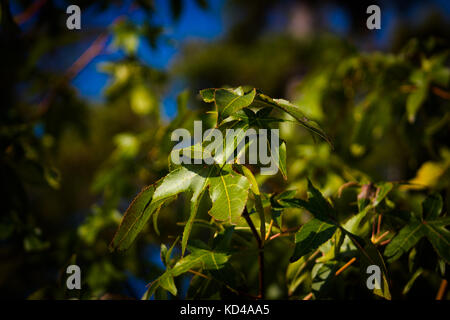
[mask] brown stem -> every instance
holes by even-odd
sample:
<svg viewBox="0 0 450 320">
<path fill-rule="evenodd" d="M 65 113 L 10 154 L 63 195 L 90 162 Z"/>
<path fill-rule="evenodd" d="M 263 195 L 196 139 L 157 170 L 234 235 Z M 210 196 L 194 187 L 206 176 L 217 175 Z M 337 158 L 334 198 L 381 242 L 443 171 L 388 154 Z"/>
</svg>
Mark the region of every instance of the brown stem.
<svg viewBox="0 0 450 320">
<path fill-rule="evenodd" d="M 291 228 L 285 229 L 285 230 L 275 234 L 269 237 L 271 238 L 267 239 L 270 241 L 281 236 L 290 236 L 296 233 L 300 228 L 298 227 L 293 227 L 295 228 Z"/>
<path fill-rule="evenodd" d="M 257 242 L 258 248 L 258 259 L 259 271 L 258 275 L 259 281 L 259 293 L 258 295 L 260 299 L 265 299 L 265 295 L 264 272 L 264 252 L 263 243 L 250 217 L 246 208 L 244 208 L 244 210 L 243 215 L 253 234 Z"/>
<path fill-rule="evenodd" d="M 447 283 L 448 283 L 446 279 L 442 279 L 439 290 L 438 291 L 436 298 L 436 300 L 442 300 L 444 296 L 445 290 L 446 292 Z"/>
<path fill-rule="evenodd" d="M 313 297 L 313 293 L 312 292 L 308 294 L 302 299 L 305 300 L 309 300 Z"/>
<path fill-rule="evenodd" d="M 432 89 L 433 93 L 440 97 L 444 99 L 450 100 L 450 92 L 444 91 L 446 90 L 441 89 L 438 87 L 433 87 Z"/>
<path fill-rule="evenodd" d="M 382 214 L 379 214 L 378 218 L 377 233 L 378 234 L 380 233 L 381 227 Z"/>
<path fill-rule="evenodd" d="M 338 270 L 336 271 L 335 276 L 337 276 L 350 266 L 356 259 L 354 256 L 350 261 L 349 261 L 342 267 Z"/>
</svg>

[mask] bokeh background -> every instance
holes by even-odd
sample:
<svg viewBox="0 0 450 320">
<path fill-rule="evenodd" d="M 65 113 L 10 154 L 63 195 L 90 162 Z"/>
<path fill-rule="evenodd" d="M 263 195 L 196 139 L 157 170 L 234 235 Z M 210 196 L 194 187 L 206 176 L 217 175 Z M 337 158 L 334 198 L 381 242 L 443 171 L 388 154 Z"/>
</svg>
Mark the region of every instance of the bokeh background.
<svg viewBox="0 0 450 320">
<path fill-rule="evenodd" d="M 324 143 L 314 142 L 308 134 L 289 125 L 282 128 L 282 136 L 293 146 L 288 155 L 290 176 L 287 182 L 277 178 L 264 181 L 267 192 L 278 192 L 290 187 L 305 193 L 306 177 L 312 178 L 326 195 L 336 194 L 339 186 L 355 177 L 366 177 L 371 181 L 414 181 L 443 194 L 448 209 L 450 152 L 449 145 L 449 76 L 450 2 L 445 0 L 423 1 L 360 1 L 356 2 L 318 1 L 227 0 L 50 1 L 2 0 L 0 28 L 1 100 L 1 138 L 0 298 L 140 298 L 146 290 L 145 285 L 165 270 L 159 255 L 160 243 L 171 244 L 188 214 L 183 197 L 161 211 L 159 225 L 160 235 L 149 229 L 141 235 L 132 248 L 124 253 L 111 253 L 107 247 L 122 215 L 133 197 L 143 186 L 153 183 L 167 172 L 167 156 L 173 145 L 169 138 L 172 130 L 179 127 L 190 128 L 194 119 L 208 119 L 209 106 L 201 103 L 197 90 L 212 87 L 251 85 L 273 97 L 286 98 L 298 104 L 331 135 L 335 143 L 334 152 Z M 81 266 L 84 289 L 73 293 L 65 290 L 65 267 L 73 262 Z M 286 274 L 269 271 L 268 298 L 288 298 Z M 81 6 L 81 30 L 68 30 L 66 9 L 71 3 Z M 375 3 L 381 7 L 381 30 L 368 30 L 366 8 Z M 436 280 L 431 276 L 411 289 L 408 297 L 427 296 L 427 288 L 434 288 Z M 182 298 L 188 294 L 189 277 L 178 278 Z M 407 200 L 418 205 L 424 196 L 411 190 Z M 288 257 L 268 256 L 269 262 L 283 261 L 287 265 Z M 358 297 L 358 291 L 340 292 L 345 297 Z M 256 281 L 256 271 L 249 270 L 248 282 Z M 297 223 L 301 218 L 293 214 L 289 223 Z"/>
</svg>

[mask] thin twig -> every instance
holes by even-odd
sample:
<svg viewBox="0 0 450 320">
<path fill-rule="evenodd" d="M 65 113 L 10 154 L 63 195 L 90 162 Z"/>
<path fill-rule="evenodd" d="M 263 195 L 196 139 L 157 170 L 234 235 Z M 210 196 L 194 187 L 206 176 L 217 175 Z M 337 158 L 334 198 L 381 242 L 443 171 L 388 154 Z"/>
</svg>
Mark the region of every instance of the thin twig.
<svg viewBox="0 0 450 320">
<path fill-rule="evenodd" d="M 265 293 L 264 274 L 264 255 L 263 244 L 259 235 L 250 217 L 246 208 L 244 208 L 244 210 L 243 215 L 253 234 L 257 242 L 258 248 L 258 256 L 259 274 L 258 272 L 259 280 L 259 294 L 258 296 L 262 299 L 266 298 L 265 297 Z"/>
<path fill-rule="evenodd" d="M 356 262 L 356 258 L 354 257 L 349 261 L 342 267 L 338 270 L 336 271 L 335 276 L 337 276 L 350 266 L 355 260 Z"/>
<path fill-rule="evenodd" d="M 385 235 L 386 236 L 391 232 L 388 230 L 386 231 L 382 234 L 376 238 L 376 243 L 380 242 L 384 237 L 385 239 Z"/>
<path fill-rule="evenodd" d="M 312 292 L 308 294 L 302 299 L 305 300 L 310 300 L 312 298 L 313 294 Z"/>
<path fill-rule="evenodd" d="M 438 87 L 433 87 L 432 89 L 433 93 L 440 97 L 444 99 L 450 100 L 450 92 L 445 91 Z"/>
<path fill-rule="evenodd" d="M 380 233 L 381 225 L 382 218 L 382 214 L 379 214 L 378 218 L 377 233 L 378 234 Z"/>
<path fill-rule="evenodd" d="M 281 236 L 290 236 L 296 233 L 300 228 L 298 227 L 295 227 L 286 229 L 285 230 L 275 234 L 269 238 L 269 242 L 270 241 Z"/>
<path fill-rule="evenodd" d="M 436 296 L 436 300 L 442 300 L 443 297 L 446 290 L 447 285 L 448 283 L 446 279 L 442 279 L 438 292 Z"/>
<path fill-rule="evenodd" d="M 373 218 L 372 229 L 372 234 L 371 238 L 372 240 L 375 239 L 375 227 L 376 229 L 375 224 L 376 217 Z"/>
<path fill-rule="evenodd" d="M 257 231 L 253 222 L 250 217 L 248 213 L 247 208 L 244 208 L 243 217 L 244 217 L 252 232 L 257 242 L 259 249 L 261 246 L 261 240 L 260 236 Z"/>
<path fill-rule="evenodd" d="M 278 233 L 274 235 L 269 238 L 269 240 L 272 240 L 282 235 L 282 233 Z"/>
<path fill-rule="evenodd" d="M 340 198 L 344 189 L 349 188 L 347 187 L 359 186 L 359 183 L 355 181 L 352 181 L 348 182 L 340 186 L 338 190 L 338 198 Z"/>
<path fill-rule="evenodd" d="M 201 273 L 191 269 L 187 271 L 195 275 L 199 276 L 208 280 L 212 280 L 213 279 Z"/>
</svg>

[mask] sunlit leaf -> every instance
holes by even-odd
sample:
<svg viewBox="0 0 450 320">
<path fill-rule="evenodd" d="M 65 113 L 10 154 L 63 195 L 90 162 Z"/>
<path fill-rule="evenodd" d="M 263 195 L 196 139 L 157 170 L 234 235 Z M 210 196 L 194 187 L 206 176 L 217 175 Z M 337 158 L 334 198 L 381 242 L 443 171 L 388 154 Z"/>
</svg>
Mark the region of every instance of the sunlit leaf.
<svg viewBox="0 0 450 320">
<path fill-rule="evenodd" d="M 209 213 L 216 219 L 222 221 L 226 221 L 230 223 L 235 224 L 239 218 L 244 208 L 248 194 L 248 190 L 250 186 L 246 177 L 231 173 L 210 178 L 210 194 L 213 205 Z"/>
<path fill-rule="evenodd" d="M 242 109 L 249 106 L 253 101 L 256 94 L 256 90 L 254 89 L 249 92 L 245 94 L 240 95 L 233 91 L 229 89 L 216 89 L 215 91 L 214 98 L 219 114 L 218 122 L 220 123 L 229 116 Z"/>
</svg>

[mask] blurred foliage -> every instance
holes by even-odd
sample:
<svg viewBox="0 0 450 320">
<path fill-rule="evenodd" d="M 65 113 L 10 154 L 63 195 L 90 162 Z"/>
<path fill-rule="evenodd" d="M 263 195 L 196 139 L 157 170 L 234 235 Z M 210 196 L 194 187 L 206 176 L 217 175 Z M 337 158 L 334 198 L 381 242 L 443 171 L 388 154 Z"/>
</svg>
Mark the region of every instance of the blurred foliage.
<svg viewBox="0 0 450 320">
<path fill-rule="evenodd" d="M 11 15 L 8 1 L 2 0 L 0 21 L 2 105 L 0 119 L 2 213 L 0 217 L 0 297 L 40 299 L 142 298 L 135 281 L 153 284 L 143 298 L 254 298 L 258 293 L 258 247 L 244 216 L 235 225 L 212 219 L 208 212 L 213 204 L 208 196 L 198 198 L 196 218 L 191 220 L 190 193 L 171 198 L 148 223 L 142 224 L 140 234 L 126 251 L 112 252 L 107 248 L 132 198 L 145 186 L 153 184 L 169 173 L 170 135 L 175 128 L 193 129 L 193 120 L 203 120 L 204 126 L 213 127 L 217 118 L 198 93 L 199 89 L 248 85 L 269 96 L 289 99 L 305 116 L 320 124 L 333 146 L 299 126 L 291 114 L 273 110 L 286 150 L 285 170 L 275 176 L 260 176 L 253 167 L 237 169 L 239 176 L 250 181 L 245 209 L 257 230 L 269 233 L 264 245 L 265 275 L 265 296 L 270 299 L 301 299 L 311 294 L 314 299 L 357 299 L 381 296 L 395 299 L 418 298 L 434 299 L 443 279 L 448 279 L 450 180 L 450 83 L 448 22 L 441 18 L 431 18 L 415 29 L 403 24 L 393 36 L 389 52 L 364 50 L 368 30 L 356 26 L 365 25 L 365 0 L 356 7 L 344 5 L 351 18 L 351 40 L 322 31 L 300 35 L 287 31 L 267 32 L 267 16 L 279 6 L 273 1 L 228 1 L 226 7 L 230 30 L 219 40 L 208 42 L 193 40 L 184 45 L 169 71 L 156 70 L 140 59 L 136 51 L 142 41 L 154 49 L 165 34 L 164 26 L 153 23 L 156 9 L 152 1 L 79 1 L 82 11 L 90 7 L 99 12 L 129 4 L 127 11 L 110 25 L 80 32 L 66 32 L 64 5 L 44 0 L 28 26 Z M 109 38 L 108 49 L 123 53 L 120 59 L 97 66 L 111 78 L 100 103 L 85 100 L 69 82 L 81 69 L 75 65 L 63 71 L 57 65 L 70 66 L 75 56 L 56 53 L 76 50 L 79 43 L 91 42 L 105 34 Z M 162 116 L 162 100 L 172 84 L 181 80 L 188 88 L 178 95 L 176 116 L 170 120 Z M 374 262 L 383 266 L 383 288 L 375 295 L 366 288 L 365 266 Z M 82 271 L 82 290 L 67 291 L 65 270 L 68 264 L 78 264 Z M 318 2 L 304 1 L 318 28 L 325 29 L 316 15 L 322 6 Z M 183 13 L 184 1 L 170 1 L 171 15 L 176 23 Z M 142 24 L 126 17 L 137 9 L 146 16 Z M 318 233 L 318 227 L 326 231 L 309 244 L 303 240 Z M 335 272 L 353 258 L 357 259 L 339 275 Z M 191 224 L 189 239 L 180 240 L 187 225 Z M 16 1 L 23 9 L 32 7 L 32 1 Z M 195 1 L 195 5 L 208 11 L 208 1 Z M 399 1 L 400 10 L 416 1 Z M 289 11 L 292 2 L 282 2 Z"/>
</svg>

